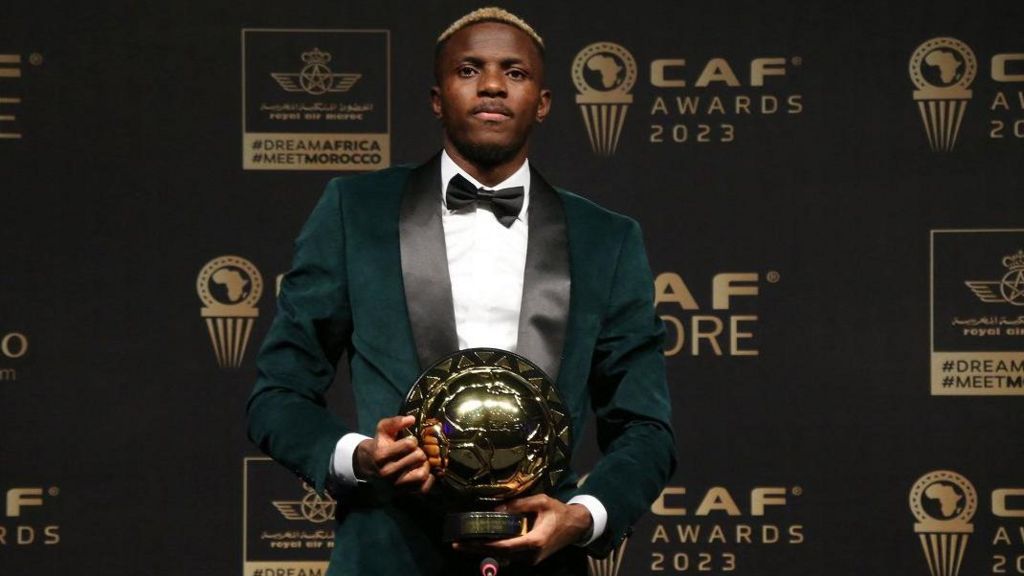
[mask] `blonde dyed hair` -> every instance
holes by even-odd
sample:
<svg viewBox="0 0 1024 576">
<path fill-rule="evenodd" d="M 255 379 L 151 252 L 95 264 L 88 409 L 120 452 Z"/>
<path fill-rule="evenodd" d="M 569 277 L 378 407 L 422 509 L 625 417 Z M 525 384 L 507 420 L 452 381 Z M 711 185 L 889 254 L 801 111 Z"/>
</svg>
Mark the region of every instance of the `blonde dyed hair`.
<svg viewBox="0 0 1024 576">
<path fill-rule="evenodd" d="M 510 25 L 524 32 L 535 42 L 542 54 L 544 50 L 544 41 L 531 26 L 518 16 L 498 7 L 491 6 L 478 9 L 465 15 L 454 22 L 438 37 L 436 45 L 438 49 L 455 33 L 471 25 L 486 22 L 495 22 Z"/>
</svg>

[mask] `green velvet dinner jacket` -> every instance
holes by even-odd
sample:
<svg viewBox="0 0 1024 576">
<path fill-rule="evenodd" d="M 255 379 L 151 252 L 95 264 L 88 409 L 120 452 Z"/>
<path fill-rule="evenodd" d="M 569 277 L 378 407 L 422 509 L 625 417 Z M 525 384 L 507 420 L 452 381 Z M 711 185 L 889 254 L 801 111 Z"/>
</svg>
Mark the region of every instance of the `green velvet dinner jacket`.
<svg viewBox="0 0 1024 576">
<path fill-rule="evenodd" d="M 354 430 L 372 436 L 378 420 L 397 414 L 407 392 L 424 368 L 458 348 L 441 217 L 440 155 L 418 167 L 399 166 L 370 174 L 332 179 L 296 241 L 293 265 L 281 284 L 277 313 L 257 358 L 258 378 L 248 404 L 249 436 L 262 450 L 322 492 L 330 487 L 329 463 L 339 437 Z M 569 192 L 551 187 L 534 169 L 531 174 L 528 245 L 517 352 L 536 363 L 552 378 L 571 414 L 575 450 L 589 412 L 595 413 L 598 445 L 604 454 L 580 488 L 575 487 L 579 476 L 572 472 L 549 493 L 564 502 L 576 494 L 592 494 L 609 513 L 605 533 L 586 550 L 596 556 L 606 555 L 658 495 L 676 466 L 662 344 L 664 329 L 653 307 L 653 283 L 638 224 Z M 451 553 L 439 540 L 443 511 L 438 498 L 397 493 L 384 483 L 369 482 L 339 496 L 339 512 L 329 574 L 439 574 L 448 571 Z M 343 352 L 347 353 L 358 421 L 355 427 L 326 410 L 324 397 Z M 535 572 L 544 573 L 545 560 Z"/>
</svg>

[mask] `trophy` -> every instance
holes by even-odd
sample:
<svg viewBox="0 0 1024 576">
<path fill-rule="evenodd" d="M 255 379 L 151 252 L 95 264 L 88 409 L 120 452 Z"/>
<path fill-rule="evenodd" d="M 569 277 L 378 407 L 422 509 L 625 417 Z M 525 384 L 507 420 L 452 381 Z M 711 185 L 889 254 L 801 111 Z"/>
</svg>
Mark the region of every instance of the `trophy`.
<svg viewBox="0 0 1024 576">
<path fill-rule="evenodd" d="M 473 348 L 458 351 L 436 362 L 419 377 L 407 395 L 400 414 L 414 416 L 416 421 L 409 431 L 441 461 L 432 470 L 446 494 L 451 511 L 445 516 L 443 537 L 446 542 L 508 538 L 527 532 L 526 518 L 518 514 L 493 511 L 493 507 L 505 500 L 542 492 L 556 485 L 568 470 L 571 441 L 570 418 L 554 384 L 537 366 L 525 358 L 509 351 L 487 348 Z"/>
</svg>

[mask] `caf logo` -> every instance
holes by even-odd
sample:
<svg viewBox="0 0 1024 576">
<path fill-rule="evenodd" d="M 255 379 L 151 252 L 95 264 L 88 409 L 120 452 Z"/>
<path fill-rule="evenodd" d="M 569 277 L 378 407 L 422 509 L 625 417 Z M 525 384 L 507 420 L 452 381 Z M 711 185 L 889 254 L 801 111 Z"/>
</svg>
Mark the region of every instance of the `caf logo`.
<svg viewBox="0 0 1024 576">
<path fill-rule="evenodd" d="M 917 521 L 913 528 L 918 535 L 932 576 L 958 576 L 969 536 L 973 531 L 973 526 L 970 522 L 977 508 L 977 495 L 974 487 L 965 477 L 953 471 L 932 471 L 917 480 L 911 490 L 909 500 L 911 510 Z"/>
<path fill-rule="evenodd" d="M 950 152 L 955 144 L 966 107 L 973 94 L 970 88 L 977 71 L 977 63 L 974 53 L 965 43 L 951 37 L 937 37 L 924 42 L 913 52 L 909 67 L 910 77 L 916 88 L 914 94 L 932 151 Z"/>
<path fill-rule="evenodd" d="M 580 107 L 594 154 L 609 156 L 614 154 L 629 106 L 634 100 L 629 93 L 637 80 L 637 65 L 631 53 L 620 45 L 608 42 L 599 42 L 588 45 L 577 54 L 572 64 L 572 80 L 578 92 L 575 100 Z"/>
<path fill-rule="evenodd" d="M 272 77 L 276 80 L 281 88 L 289 92 L 303 92 L 316 96 L 328 93 L 341 93 L 349 91 L 356 82 L 361 78 L 361 74 L 355 73 L 333 73 L 328 64 L 332 59 L 332 54 L 315 49 L 303 53 L 301 58 L 306 64 L 299 73 L 271 73 Z"/>
<path fill-rule="evenodd" d="M 228 255 L 213 259 L 202 268 L 197 279 L 197 293 L 203 304 L 201 315 L 205 320 L 219 367 L 236 368 L 241 365 L 255 318 L 259 315 L 257 304 L 262 293 L 263 283 L 261 274 L 251 262 L 241 257 Z"/>
<path fill-rule="evenodd" d="M 306 493 L 302 499 L 297 501 L 272 501 L 275 507 L 287 520 L 305 520 L 317 524 L 326 522 L 334 518 L 337 502 L 329 496 L 322 497 L 318 494 L 308 484 L 302 483 Z"/>
<path fill-rule="evenodd" d="M 965 281 L 965 283 L 983 303 L 1006 303 L 1017 306 L 1024 306 L 1024 250 L 1020 250 L 1015 254 L 1007 255 L 1001 261 L 1008 271 L 999 281 Z M 995 293 L 998 287 L 999 294 Z"/>
</svg>

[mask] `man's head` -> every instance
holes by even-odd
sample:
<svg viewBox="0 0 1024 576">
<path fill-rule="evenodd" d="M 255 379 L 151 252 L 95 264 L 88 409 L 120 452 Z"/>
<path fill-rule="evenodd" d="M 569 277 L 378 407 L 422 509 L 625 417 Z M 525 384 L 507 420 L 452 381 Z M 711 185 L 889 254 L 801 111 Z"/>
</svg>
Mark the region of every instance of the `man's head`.
<svg viewBox="0 0 1024 576">
<path fill-rule="evenodd" d="M 546 117 L 550 106 L 550 92 L 544 88 L 543 42 L 531 27 L 516 16 L 497 8 L 484 8 L 468 14 L 454 23 L 438 38 L 434 66 L 436 85 L 431 90 L 432 108 L 444 127 L 445 146 L 476 166 L 486 169 L 525 158 L 528 140 L 532 126 Z"/>
</svg>

